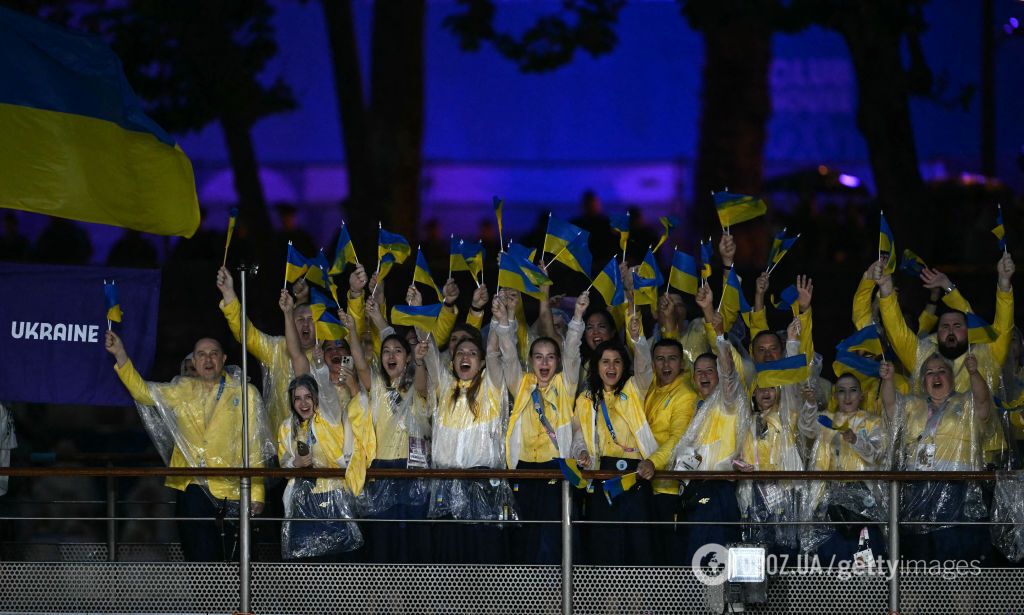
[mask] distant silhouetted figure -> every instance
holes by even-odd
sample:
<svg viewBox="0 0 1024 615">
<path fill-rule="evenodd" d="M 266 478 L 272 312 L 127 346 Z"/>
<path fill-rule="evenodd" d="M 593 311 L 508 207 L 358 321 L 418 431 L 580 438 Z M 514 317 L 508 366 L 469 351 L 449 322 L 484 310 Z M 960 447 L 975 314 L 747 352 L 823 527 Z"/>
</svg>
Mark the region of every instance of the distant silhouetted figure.
<svg viewBox="0 0 1024 615">
<path fill-rule="evenodd" d="M 582 215 L 571 220 L 572 223 L 590 233 L 589 245 L 593 258 L 595 267 L 601 267 L 618 251 L 618 237 L 611 229 L 608 217 L 603 213 L 600 199 L 594 191 L 586 189 L 581 198 Z"/>
<path fill-rule="evenodd" d="M 644 220 L 642 207 L 632 206 L 627 209 L 630 217 L 630 235 L 627 247 L 627 261 L 633 265 L 639 264 L 646 254 L 647 250 L 657 242 L 661 235 Z"/>
<path fill-rule="evenodd" d="M 142 268 L 155 268 L 159 266 L 156 247 L 138 231 L 126 229 L 123 235 L 112 247 L 106 262 L 107 266 Z"/>
<path fill-rule="evenodd" d="M 6 211 L 4 219 L 4 232 L 0 239 L 0 260 L 13 261 L 22 261 L 28 259 L 30 252 L 30 245 L 28 239 L 19 232 L 17 216 L 11 211 Z"/>
<path fill-rule="evenodd" d="M 86 264 L 90 262 L 93 249 L 87 233 L 80 227 L 69 220 L 53 217 L 36 242 L 33 253 L 33 258 L 36 262 L 70 264 Z"/>
<path fill-rule="evenodd" d="M 280 203 L 274 206 L 280 221 L 280 229 L 277 234 L 277 243 L 281 246 L 286 246 L 288 241 L 292 241 L 293 245 L 299 252 L 308 257 L 314 257 L 319 249 L 312 237 L 308 232 L 299 226 L 297 216 L 297 209 L 294 205 L 287 203 Z M 284 248 L 279 248 L 285 253 Z"/>
</svg>

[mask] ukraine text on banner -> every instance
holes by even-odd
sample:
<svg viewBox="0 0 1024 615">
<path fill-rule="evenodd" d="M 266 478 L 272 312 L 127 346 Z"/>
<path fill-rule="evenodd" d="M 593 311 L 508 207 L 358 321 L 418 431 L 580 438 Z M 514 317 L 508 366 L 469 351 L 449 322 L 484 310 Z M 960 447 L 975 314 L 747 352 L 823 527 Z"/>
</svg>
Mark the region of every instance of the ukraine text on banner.
<svg viewBox="0 0 1024 615">
<path fill-rule="evenodd" d="M 764 388 L 794 384 L 807 380 L 808 375 L 808 366 L 806 354 L 800 354 L 778 360 L 760 363 L 755 365 L 757 387 Z"/>
<path fill-rule="evenodd" d="M 714 193 L 713 197 L 719 219 L 722 227 L 727 228 L 739 223 L 750 220 L 765 214 L 767 210 L 766 203 L 761 199 L 751 196 L 722 191 Z"/>
<path fill-rule="evenodd" d="M 0 356 L 8 359 L 0 373 L 0 400 L 13 402 L 110 406 L 130 406 L 134 403 L 112 368 L 113 363 L 103 344 L 112 306 L 118 307 L 123 316 L 117 331 L 136 369 L 145 376 L 150 375 L 157 338 L 157 318 L 161 287 L 159 270 L 19 264 L 0 262 L 0 297 L 17 297 L 17 300 L 0 300 L 0 322 L 4 323 L 5 333 L 0 339 Z M 109 297 L 104 283 L 116 279 L 116 298 Z M 39 376 L 53 371 L 59 365 L 59 385 L 54 379 Z M 191 346 L 196 339 L 184 341 Z"/>
<path fill-rule="evenodd" d="M 118 58 L 99 38 L 58 27 L 5 8 L 0 8 L 0 126 L 0 206 L 84 221 L 112 225 L 158 234 L 191 237 L 198 227 L 200 218 L 192 166 L 189 160 L 173 139 L 144 113 L 143 108 L 125 78 Z"/>
</svg>

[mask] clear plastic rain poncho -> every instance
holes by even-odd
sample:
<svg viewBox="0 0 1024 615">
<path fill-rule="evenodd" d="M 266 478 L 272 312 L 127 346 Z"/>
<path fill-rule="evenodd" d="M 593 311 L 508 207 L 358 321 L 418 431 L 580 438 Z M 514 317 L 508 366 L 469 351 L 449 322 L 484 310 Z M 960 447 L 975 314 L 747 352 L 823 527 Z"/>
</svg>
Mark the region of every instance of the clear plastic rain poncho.
<svg viewBox="0 0 1024 615">
<path fill-rule="evenodd" d="M 778 387 L 778 397 L 773 407 L 757 411 L 752 407 L 751 417 L 739 446 L 739 456 L 757 471 L 803 471 L 804 467 L 797 441 L 797 422 L 803 402 L 800 383 Z M 782 523 L 802 520 L 806 485 L 799 481 L 747 480 L 741 482 L 737 489 L 737 497 L 742 517 L 754 523 L 746 529 L 748 539 L 761 543 L 795 549 L 799 547 L 799 525 L 763 525 L 767 522 Z M 820 361 L 813 361 L 808 380 L 814 382 L 820 372 Z M 798 342 L 790 340 L 787 344 L 787 357 L 800 353 Z"/>
<path fill-rule="evenodd" d="M 13 417 L 11 412 L 2 404 L 0 404 L 0 468 L 10 467 L 11 450 L 17 447 L 17 440 L 15 434 Z M 0 496 L 4 495 L 8 492 L 9 477 L 5 475 L 0 475 Z"/>
<path fill-rule="evenodd" d="M 889 452 L 888 448 L 889 438 L 882 418 L 863 409 L 863 399 L 861 408 L 852 412 L 838 412 L 834 408 L 820 414 L 817 404 L 804 403 L 800 414 L 799 427 L 801 434 L 812 442 L 807 463 L 807 471 L 875 471 L 888 469 Z M 803 510 L 808 520 L 821 520 L 859 522 L 884 521 L 888 519 L 888 490 L 880 481 L 811 481 L 807 486 L 806 505 Z M 813 552 L 837 531 L 835 526 L 804 526 L 801 547 L 802 551 Z M 848 429 L 855 435 L 855 441 L 851 444 L 843 436 Z M 834 427 L 827 427 L 818 420 L 823 415 Z"/>
<path fill-rule="evenodd" d="M 475 380 L 467 381 L 456 378 L 450 364 L 443 364 L 432 340 L 426 359 L 428 390 L 433 392 L 430 404 L 434 407 L 432 439 L 432 467 L 465 469 L 478 468 L 501 468 L 505 467 L 503 446 L 509 411 L 508 402 L 501 366 L 501 357 L 496 337 L 491 336 L 488 341 L 486 365 Z M 512 491 L 507 481 L 497 479 L 483 480 L 432 480 L 430 484 L 431 494 L 428 517 L 433 518 L 449 517 L 459 519 L 516 520 Z M 464 343 L 459 348 L 476 346 Z M 453 359 L 458 360 L 457 348 Z"/>
<path fill-rule="evenodd" d="M 371 365 L 371 385 L 369 393 L 364 392 L 351 403 L 358 404 L 371 420 L 376 444 L 375 460 L 406 460 L 408 468 L 428 468 L 430 459 L 431 411 L 426 400 L 415 391 L 412 384 L 415 364 L 411 359 L 397 386 L 389 387 L 379 368 Z M 402 502 L 413 505 L 425 505 L 429 496 L 429 483 L 422 479 L 374 479 L 367 482 L 362 492 L 357 498 L 357 509 L 362 516 L 374 516 L 382 514 Z"/>
<path fill-rule="evenodd" d="M 729 342 L 721 340 L 718 344 L 719 384 L 708 398 L 698 401 L 696 412 L 672 454 L 672 461 L 669 466 L 676 471 L 733 471 L 732 461 L 736 459 L 738 444 L 747 430 L 750 418 L 749 398 L 745 395 L 745 386 L 740 372 L 735 369 L 725 370 L 721 368 L 724 354 L 729 353 L 736 367 L 742 364 L 742 357 Z"/>
<path fill-rule="evenodd" d="M 319 407 L 311 419 L 301 423 L 293 416 L 281 423 L 278 432 L 280 467 L 293 468 L 300 443 L 313 455 L 312 468 L 348 468 L 345 478 L 291 478 L 287 483 L 283 498 L 286 521 L 281 526 L 282 557 L 286 559 L 321 557 L 355 550 L 363 545 L 363 537 L 356 523 L 344 520 L 353 518 L 354 497 L 352 492 L 361 490 L 368 460 L 362 432 L 366 427 L 349 418 L 347 401 L 349 397 L 347 390 L 340 396 L 338 390 L 331 381 L 327 365 L 312 369 L 319 388 Z M 312 519 L 317 521 L 302 522 L 296 519 Z"/>
<path fill-rule="evenodd" d="M 915 395 L 904 395 L 897 392 L 895 406 L 892 410 L 892 431 L 896 436 L 895 461 L 897 470 L 938 472 L 951 471 L 974 471 L 983 469 L 982 443 L 987 440 L 1000 421 L 991 414 L 986 421 L 976 417 L 972 393 L 954 393 L 938 404 L 926 397 Z M 921 481 L 908 483 L 904 487 L 901 499 L 901 516 L 904 521 L 937 522 L 983 519 L 987 513 L 980 485 L 976 482 L 950 481 Z M 927 533 L 949 526 L 929 526 L 907 525 L 908 530 L 917 533 Z"/>
<path fill-rule="evenodd" d="M 125 383 L 135 399 L 142 421 L 155 446 L 169 467 L 243 467 L 242 451 L 241 376 L 238 366 L 226 366 L 218 383 L 211 386 L 196 377 L 177 377 L 169 383 L 144 382 L 136 371 Z M 275 451 L 269 433 L 263 402 L 255 387 L 248 385 L 248 439 L 250 467 L 263 467 L 274 457 Z M 196 477 L 169 477 L 165 484 L 169 487 L 182 490 L 190 483 L 201 484 L 215 500 L 239 500 L 239 478 Z M 262 479 L 253 479 L 252 499 L 262 500 Z"/>
</svg>

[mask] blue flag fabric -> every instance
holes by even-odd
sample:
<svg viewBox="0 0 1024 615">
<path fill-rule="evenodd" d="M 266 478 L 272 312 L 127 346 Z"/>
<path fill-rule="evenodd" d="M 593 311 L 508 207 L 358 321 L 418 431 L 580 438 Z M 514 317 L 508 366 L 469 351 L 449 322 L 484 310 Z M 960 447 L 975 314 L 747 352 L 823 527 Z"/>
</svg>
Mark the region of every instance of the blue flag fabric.
<svg viewBox="0 0 1024 615">
<path fill-rule="evenodd" d="M 117 279 L 118 306 L 130 317 L 124 319 L 117 330 L 137 370 L 144 376 L 149 376 L 155 350 L 161 273 L 157 270 L 55 266 L 0 263 L 0 297 L 18 297 L 17 301 L 0 301 L 0 319 L 5 332 L 0 338 L 0 355 L 6 359 L 0 373 L 0 400 L 19 402 L 88 405 L 132 405 L 132 401 L 113 369 L 113 357 L 104 349 L 108 307 L 98 296 L 104 280 Z M 55 366 L 59 366 L 59 377 L 53 378 Z"/>
</svg>

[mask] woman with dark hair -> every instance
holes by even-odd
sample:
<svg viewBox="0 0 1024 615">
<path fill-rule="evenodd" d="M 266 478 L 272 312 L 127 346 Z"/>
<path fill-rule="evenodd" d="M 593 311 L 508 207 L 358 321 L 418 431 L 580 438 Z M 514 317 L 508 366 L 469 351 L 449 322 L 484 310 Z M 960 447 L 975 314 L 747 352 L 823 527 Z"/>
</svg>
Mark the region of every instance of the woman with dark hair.
<svg viewBox="0 0 1024 615">
<path fill-rule="evenodd" d="M 589 307 L 582 317 L 584 328 L 582 343 L 579 350 L 581 358 L 581 362 L 576 394 L 580 393 L 586 389 L 587 381 L 591 360 L 595 353 L 595 349 L 601 344 L 607 341 L 619 339 L 618 330 L 613 317 L 609 311 L 602 307 Z"/>
<path fill-rule="evenodd" d="M 351 404 L 357 404 L 372 422 L 375 445 L 375 453 L 371 468 L 427 468 L 429 461 L 430 412 L 427 400 L 427 378 L 424 360 L 428 344 L 423 340 L 413 349 L 405 337 L 392 332 L 385 335 L 381 343 L 379 361 L 373 366 L 368 365 L 361 353 L 354 353 L 353 358 L 364 389 Z M 428 490 L 425 480 L 378 479 L 367 484 L 359 503 L 363 515 L 371 518 L 404 520 L 426 518 Z M 429 553 L 429 533 L 423 524 L 398 523 L 368 523 L 365 533 L 370 557 L 373 562 L 404 563 L 428 561 Z"/>
<path fill-rule="evenodd" d="M 281 468 L 345 468 L 351 466 L 344 479 L 328 478 L 311 479 L 300 477 L 289 479 L 284 492 L 285 516 L 289 519 L 352 519 L 352 493 L 361 492 L 367 454 L 360 437 L 347 443 L 337 397 L 327 393 L 322 400 L 318 383 L 310 374 L 302 374 L 291 381 L 287 390 L 292 415 L 278 427 L 278 451 Z M 305 522 L 290 520 L 282 525 L 282 556 L 287 559 L 334 560 L 343 553 L 362 547 L 363 539 L 356 523 L 335 520 Z"/>
<path fill-rule="evenodd" d="M 581 468 L 613 470 L 626 474 L 636 472 L 639 462 L 653 454 L 658 446 L 647 420 L 644 405 L 645 395 L 653 379 L 649 348 L 640 331 L 640 317 L 635 313 L 629 323 L 629 332 L 636 349 L 636 371 L 631 373 L 631 363 L 625 347 L 617 340 L 605 340 L 595 348 L 585 392 L 577 397 L 575 409 L 576 436 L 573 445 L 574 454 Z M 650 565 L 652 561 L 650 528 L 635 526 L 622 527 L 607 525 L 595 525 L 584 540 L 588 546 L 591 563 L 607 565 Z M 596 489 L 588 495 L 586 516 L 593 521 L 647 521 L 651 519 L 652 494 L 650 482 L 638 479 L 633 486 L 616 498 Z"/>
<path fill-rule="evenodd" d="M 442 365 L 436 347 L 431 343 L 425 360 L 432 391 L 430 402 L 435 408 L 432 426 L 432 467 L 464 469 L 481 468 L 503 468 L 502 441 L 504 421 L 509 414 L 496 337 L 490 336 L 486 361 L 483 347 L 476 338 L 466 337 L 451 347 L 451 365 Z M 506 481 L 477 480 L 436 480 L 431 482 L 430 518 L 469 520 L 502 520 L 511 515 L 511 491 Z M 439 563 L 503 563 L 502 531 L 496 524 L 463 524 L 441 523 L 434 526 L 434 560 Z"/>
<path fill-rule="evenodd" d="M 529 351 L 529 373 L 523 373 L 517 348 L 517 324 L 514 316 L 519 299 L 516 293 L 496 294 L 492 306 L 492 334 L 497 336 L 506 387 L 514 399 L 505 438 L 505 459 L 509 469 L 559 468 L 558 458 L 570 458 L 573 439 L 573 403 L 579 370 L 579 349 L 584 327 L 581 317 L 589 304 L 589 296 L 586 292 L 577 299 L 574 317 L 568 325 L 564 358 L 558 341 L 548 337 L 540 337 L 531 344 Z M 557 481 L 521 480 L 514 487 L 520 518 L 524 520 L 556 520 L 560 518 L 560 486 Z M 537 564 L 556 564 L 559 560 L 559 531 L 556 525 L 524 524 L 514 539 L 516 561 Z"/>
</svg>

